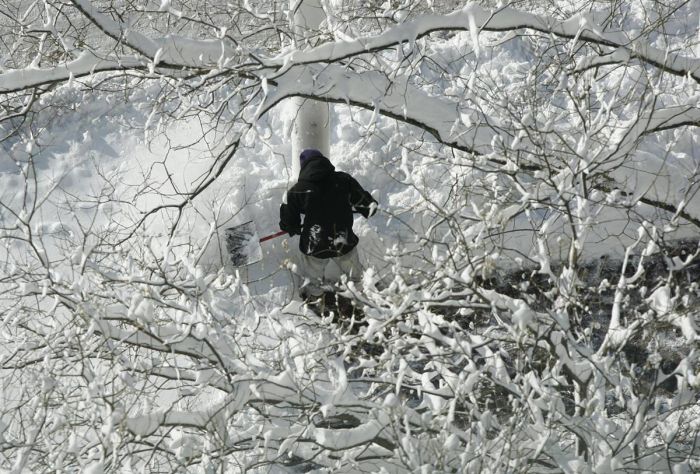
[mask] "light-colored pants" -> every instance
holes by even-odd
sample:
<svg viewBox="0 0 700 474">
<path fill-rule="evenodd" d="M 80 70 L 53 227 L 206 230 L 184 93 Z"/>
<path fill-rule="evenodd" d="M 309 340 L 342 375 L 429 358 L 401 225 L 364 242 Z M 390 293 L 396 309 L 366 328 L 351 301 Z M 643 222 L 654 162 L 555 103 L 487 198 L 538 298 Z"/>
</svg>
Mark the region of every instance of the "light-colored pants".
<svg viewBox="0 0 700 474">
<path fill-rule="evenodd" d="M 322 259 L 310 256 L 300 253 L 300 264 L 298 267 L 298 273 L 295 273 L 295 278 L 298 288 L 303 291 L 312 296 L 319 296 L 323 294 L 322 284 L 326 283 L 325 278 L 326 268 L 329 262 L 334 262 L 337 266 L 341 274 L 347 275 L 348 280 L 358 282 L 361 278 L 363 270 L 357 249 L 356 247 L 346 254 L 335 258 Z"/>
</svg>

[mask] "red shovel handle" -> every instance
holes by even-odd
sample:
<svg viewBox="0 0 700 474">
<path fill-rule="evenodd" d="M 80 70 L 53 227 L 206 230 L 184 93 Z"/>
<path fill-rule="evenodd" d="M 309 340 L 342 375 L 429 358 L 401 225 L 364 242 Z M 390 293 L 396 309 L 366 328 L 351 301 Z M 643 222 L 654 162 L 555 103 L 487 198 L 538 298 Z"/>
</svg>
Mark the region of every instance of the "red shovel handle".
<svg viewBox="0 0 700 474">
<path fill-rule="evenodd" d="M 270 235 L 265 236 L 259 239 L 259 242 L 263 242 L 280 236 L 287 234 L 287 232 L 285 231 L 279 231 Z"/>
</svg>

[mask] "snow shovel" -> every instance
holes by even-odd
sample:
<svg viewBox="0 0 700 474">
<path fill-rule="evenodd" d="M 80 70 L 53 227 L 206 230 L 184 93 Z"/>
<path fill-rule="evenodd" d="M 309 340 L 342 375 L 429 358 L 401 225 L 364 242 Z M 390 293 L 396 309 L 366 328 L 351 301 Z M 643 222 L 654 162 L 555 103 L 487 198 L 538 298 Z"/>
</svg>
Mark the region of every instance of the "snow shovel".
<svg viewBox="0 0 700 474">
<path fill-rule="evenodd" d="M 253 221 L 249 221 L 242 224 L 229 228 L 225 230 L 225 238 L 226 248 L 228 252 L 232 263 L 234 267 L 239 267 L 255 263 L 263 259 L 261 243 L 270 239 L 287 234 L 284 230 L 259 238 Z"/>
</svg>

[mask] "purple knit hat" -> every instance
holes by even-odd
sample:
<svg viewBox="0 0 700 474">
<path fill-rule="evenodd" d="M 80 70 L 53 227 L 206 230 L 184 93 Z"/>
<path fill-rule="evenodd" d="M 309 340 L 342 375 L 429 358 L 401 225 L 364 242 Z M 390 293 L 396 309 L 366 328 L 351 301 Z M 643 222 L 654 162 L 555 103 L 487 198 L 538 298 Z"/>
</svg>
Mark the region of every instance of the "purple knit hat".
<svg viewBox="0 0 700 474">
<path fill-rule="evenodd" d="M 300 164 L 302 168 L 306 162 L 311 158 L 316 157 L 322 157 L 324 156 L 319 150 L 315 149 L 306 149 L 301 152 L 300 157 Z"/>
</svg>

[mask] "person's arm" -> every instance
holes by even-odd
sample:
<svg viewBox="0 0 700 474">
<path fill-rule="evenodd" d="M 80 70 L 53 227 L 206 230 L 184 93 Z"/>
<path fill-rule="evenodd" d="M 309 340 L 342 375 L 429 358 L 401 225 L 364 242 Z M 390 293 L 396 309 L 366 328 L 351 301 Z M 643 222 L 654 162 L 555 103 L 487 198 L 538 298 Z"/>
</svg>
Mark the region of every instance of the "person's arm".
<svg viewBox="0 0 700 474">
<path fill-rule="evenodd" d="M 376 213 L 378 205 L 378 202 L 352 177 L 348 175 L 350 183 L 350 202 L 354 210 L 362 215 L 366 218 L 370 217 Z"/>
<path fill-rule="evenodd" d="M 280 221 L 279 225 L 281 229 L 287 232 L 291 236 L 301 234 L 302 229 L 301 226 L 301 219 L 300 212 L 295 194 L 293 189 L 286 193 L 283 202 L 280 207 Z"/>
</svg>

